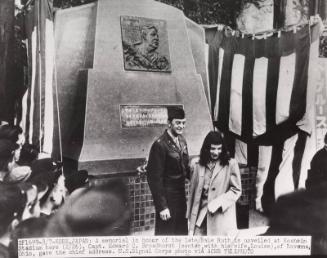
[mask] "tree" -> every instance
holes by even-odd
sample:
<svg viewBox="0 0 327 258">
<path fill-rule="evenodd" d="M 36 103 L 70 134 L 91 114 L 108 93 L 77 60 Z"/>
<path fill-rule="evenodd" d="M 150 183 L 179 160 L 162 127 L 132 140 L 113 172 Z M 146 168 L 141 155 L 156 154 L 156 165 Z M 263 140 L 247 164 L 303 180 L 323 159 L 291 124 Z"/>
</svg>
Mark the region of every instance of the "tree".
<svg viewBox="0 0 327 258">
<path fill-rule="evenodd" d="M 236 28 L 236 18 L 239 14 L 245 4 L 250 3 L 257 5 L 264 0 L 156 0 L 158 1 L 175 7 L 183 11 L 187 17 L 199 24 L 218 24 L 216 23 L 225 24 L 231 26 L 232 28 Z M 58 8 L 67 8 L 84 4 L 95 2 L 95 0 L 54 0 L 54 6 Z"/>
</svg>

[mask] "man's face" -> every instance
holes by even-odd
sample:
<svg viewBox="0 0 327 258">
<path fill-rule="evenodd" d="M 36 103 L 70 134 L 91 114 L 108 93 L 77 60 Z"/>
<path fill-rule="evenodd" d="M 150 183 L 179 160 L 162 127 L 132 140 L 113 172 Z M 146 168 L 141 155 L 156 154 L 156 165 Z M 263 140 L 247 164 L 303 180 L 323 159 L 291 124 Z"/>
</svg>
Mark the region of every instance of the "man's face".
<svg viewBox="0 0 327 258">
<path fill-rule="evenodd" d="M 146 40 L 149 44 L 150 47 L 154 50 L 158 48 L 159 44 L 159 37 L 156 29 L 152 28 L 150 29 L 148 29 L 146 36 Z"/>
<path fill-rule="evenodd" d="M 210 149 L 210 159 L 213 161 L 217 161 L 219 158 L 222 151 L 222 144 L 211 144 Z"/>
<path fill-rule="evenodd" d="M 171 132 L 174 136 L 177 136 L 182 134 L 185 127 L 186 121 L 186 119 L 173 119 L 169 124 Z"/>
</svg>

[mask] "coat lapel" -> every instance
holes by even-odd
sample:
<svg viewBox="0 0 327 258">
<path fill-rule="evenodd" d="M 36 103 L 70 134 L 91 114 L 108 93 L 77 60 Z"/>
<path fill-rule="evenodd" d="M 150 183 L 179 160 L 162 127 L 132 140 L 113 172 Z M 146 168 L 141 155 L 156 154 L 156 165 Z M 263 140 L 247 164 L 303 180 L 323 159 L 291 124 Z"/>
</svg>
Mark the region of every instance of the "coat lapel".
<svg viewBox="0 0 327 258">
<path fill-rule="evenodd" d="M 178 138 L 180 146 L 179 146 L 181 151 L 184 152 L 185 152 L 186 148 L 187 148 L 186 144 L 182 138 L 183 137 L 178 136 Z"/>
<path fill-rule="evenodd" d="M 196 189 L 201 189 L 201 193 L 202 193 L 202 191 L 204 184 L 204 183 L 205 167 L 204 167 L 200 165 L 198 166 L 199 168 L 198 173 L 199 177 L 198 188 Z M 199 197 L 199 201 L 201 198 L 201 194 L 197 197 Z"/>
<path fill-rule="evenodd" d="M 220 165 L 220 161 L 219 163 L 218 161 L 215 167 L 210 181 L 210 185 L 211 185 L 215 177 L 219 174 L 222 169 L 223 171 L 223 167 Z"/>
<path fill-rule="evenodd" d="M 165 133 L 166 139 L 165 139 L 168 146 L 171 151 L 174 151 L 179 152 L 179 148 L 177 147 L 175 143 L 171 137 L 166 130 Z"/>
<path fill-rule="evenodd" d="M 205 167 L 199 165 L 199 177 L 201 181 L 204 177 L 205 171 Z"/>
<path fill-rule="evenodd" d="M 175 141 L 172 138 L 169 134 L 167 130 L 165 133 L 166 133 L 166 140 L 170 149 L 176 151 L 176 152 L 180 152 L 180 147 L 176 145 Z"/>
</svg>

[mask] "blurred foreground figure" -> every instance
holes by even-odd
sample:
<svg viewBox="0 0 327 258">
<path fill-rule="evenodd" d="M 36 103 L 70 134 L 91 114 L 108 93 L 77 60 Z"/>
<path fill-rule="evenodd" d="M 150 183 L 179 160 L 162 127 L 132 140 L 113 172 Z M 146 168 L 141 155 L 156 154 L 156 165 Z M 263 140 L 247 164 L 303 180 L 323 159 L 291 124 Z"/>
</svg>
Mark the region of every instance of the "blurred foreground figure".
<svg viewBox="0 0 327 258">
<path fill-rule="evenodd" d="M 0 182 L 0 193 L 1 191 L 0 198 L 0 257 L 8 257 L 8 247 L 10 240 L 10 234 L 13 229 L 21 220 L 23 214 L 27 207 L 28 200 L 26 192 L 21 189 L 18 185 L 10 185 Z"/>
<path fill-rule="evenodd" d="M 16 144 L 16 146 L 15 150 L 13 154 L 13 159 L 8 166 L 8 170 L 10 171 L 14 168 L 20 165 L 17 164 L 17 163 L 20 157 L 22 147 L 25 141 L 25 138 L 23 133 L 22 135 L 22 130 L 19 126 L 15 126 L 6 124 L 7 125 L 1 125 L 0 128 L 0 140 L 10 141 L 12 144 Z"/>
<path fill-rule="evenodd" d="M 23 145 L 25 141 L 24 136 L 22 133 L 22 128 L 18 127 L 20 126 L 16 126 L 5 124 L 7 125 L 1 125 L 0 128 L 0 139 L 6 139 L 11 141 L 20 145 Z"/>
<path fill-rule="evenodd" d="M 0 139 L 0 181 L 4 181 L 3 180 L 6 176 L 12 169 L 14 162 L 15 151 L 19 148 L 19 145 L 9 140 L 5 139 Z"/>
<path fill-rule="evenodd" d="M 308 177 L 306 181 L 306 189 L 285 195 L 280 197 L 274 207 L 270 222 L 270 227 L 264 235 L 308 235 L 312 236 L 312 254 L 327 254 L 327 169 L 325 165 L 327 164 L 327 134 L 325 137 L 325 145 L 323 149 L 319 150 L 312 160 L 311 164 L 311 168 L 308 172 Z"/>
<path fill-rule="evenodd" d="M 48 217 L 34 217 L 23 221 L 18 224 L 11 233 L 11 239 L 9 247 L 10 258 L 18 258 L 18 239 L 23 238 L 39 238 L 43 236 L 43 232 L 46 227 L 48 221 Z"/>
<path fill-rule="evenodd" d="M 128 192 L 124 183 L 120 180 L 108 180 L 110 181 L 84 188 L 77 189 L 78 193 L 76 194 L 73 193 L 66 201 L 64 205 L 56 212 L 50 220 L 45 232 L 44 236 L 49 237 L 72 236 L 110 236 L 129 235 L 130 231 L 131 213 L 128 201 Z"/>
<path fill-rule="evenodd" d="M 84 170 L 80 170 L 78 171 L 74 171 L 74 172 L 70 174 L 65 176 L 65 186 L 70 194 L 77 189 L 81 188 L 86 187 L 89 185 L 89 178 L 88 171 Z"/>
<path fill-rule="evenodd" d="M 64 178 L 61 172 L 62 163 L 54 161 L 52 158 L 46 158 L 33 161 L 31 164 L 32 173 L 28 181 L 29 182 L 36 186 L 40 194 L 42 193 L 42 196 L 39 201 L 41 211 L 41 215 L 49 216 L 56 212 L 56 211 L 64 202 L 66 194 L 66 190 L 64 186 Z"/>
</svg>

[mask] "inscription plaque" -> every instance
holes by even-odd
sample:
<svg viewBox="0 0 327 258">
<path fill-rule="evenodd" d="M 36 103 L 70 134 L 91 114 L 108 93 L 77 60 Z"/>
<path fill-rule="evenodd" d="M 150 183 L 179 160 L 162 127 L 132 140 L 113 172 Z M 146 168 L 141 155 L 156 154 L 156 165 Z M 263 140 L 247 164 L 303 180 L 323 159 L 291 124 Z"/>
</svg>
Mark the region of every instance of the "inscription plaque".
<svg viewBox="0 0 327 258">
<path fill-rule="evenodd" d="M 167 123 L 168 115 L 167 106 L 161 105 L 121 105 L 120 107 L 121 127 L 124 128 L 148 127 L 154 127 L 165 126 Z M 174 106 L 183 108 L 183 105 L 174 105 Z"/>
<path fill-rule="evenodd" d="M 140 17 L 126 16 L 121 16 L 121 23 L 122 39 L 124 63 L 125 70 L 144 71 L 150 71 L 171 72 L 171 65 L 169 52 L 167 28 L 166 21 L 164 20 L 152 19 Z"/>
</svg>

